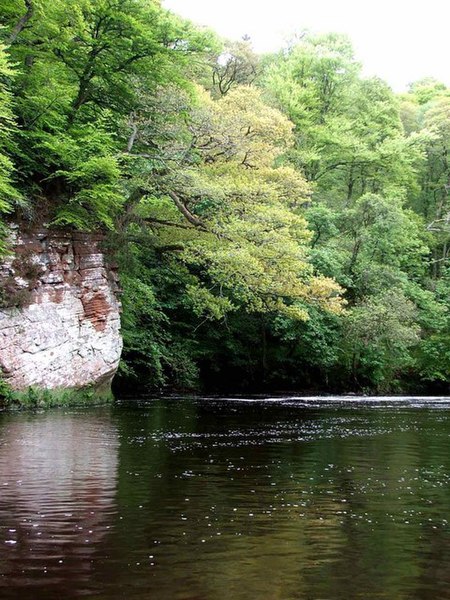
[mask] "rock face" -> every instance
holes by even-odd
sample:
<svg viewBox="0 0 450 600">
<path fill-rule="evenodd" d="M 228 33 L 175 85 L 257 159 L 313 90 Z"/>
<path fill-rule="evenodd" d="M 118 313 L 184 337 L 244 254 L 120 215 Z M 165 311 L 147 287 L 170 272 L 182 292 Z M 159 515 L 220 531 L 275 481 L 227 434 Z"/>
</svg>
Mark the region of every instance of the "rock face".
<svg viewBox="0 0 450 600">
<path fill-rule="evenodd" d="M 118 367 L 122 346 L 120 334 L 120 303 L 117 296 L 118 289 L 116 272 L 107 262 L 101 248 L 102 235 L 42 230 L 26 233 L 12 229 L 13 254 L 0 265 L 0 366 L 3 377 L 14 390 L 20 391 L 32 386 L 47 389 L 60 389 L 108 386 Z"/>
</svg>

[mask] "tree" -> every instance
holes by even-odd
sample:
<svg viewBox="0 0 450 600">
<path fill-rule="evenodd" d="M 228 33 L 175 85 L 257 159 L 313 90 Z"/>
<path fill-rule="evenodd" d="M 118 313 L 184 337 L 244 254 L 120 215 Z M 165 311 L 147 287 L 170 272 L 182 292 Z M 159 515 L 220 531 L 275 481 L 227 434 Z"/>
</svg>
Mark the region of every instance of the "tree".
<svg viewBox="0 0 450 600">
<path fill-rule="evenodd" d="M 11 155 L 13 150 L 13 134 L 17 133 L 14 117 L 11 105 L 11 94 L 9 88 L 12 79 L 15 74 L 9 64 L 6 52 L 4 46 L 0 45 L 0 216 L 12 211 L 12 202 L 20 200 L 20 195 L 14 187 L 12 178 L 14 173 L 13 163 L 11 159 Z M 0 221 L 0 256 L 4 251 L 5 247 L 3 241 L 5 230 L 2 223 Z"/>
<path fill-rule="evenodd" d="M 223 50 L 215 60 L 213 64 L 213 73 L 212 80 L 214 92 L 220 96 L 224 96 L 234 87 L 240 85 L 250 85 L 256 80 L 258 73 L 258 57 L 252 49 L 250 40 L 247 37 L 242 40 L 235 42 L 231 41 L 226 43 Z"/>
<path fill-rule="evenodd" d="M 302 177 L 289 167 L 273 168 L 274 161 L 289 145 L 291 137 L 291 124 L 282 114 L 264 104 L 260 92 L 250 87 L 236 87 L 217 101 L 199 90 L 198 105 L 190 113 L 187 123 L 183 119 L 175 136 L 181 146 L 174 149 L 173 137 L 161 135 L 161 146 L 155 150 L 147 146 L 156 140 L 145 136 L 146 122 L 141 125 L 131 155 L 145 164 L 155 151 L 163 165 L 153 170 L 150 178 L 141 190 L 142 202 L 135 207 L 140 218 L 154 227 L 165 242 L 171 227 L 176 229 L 181 259 L 202 275 L 203 285 L 190 287 L 195 309 L 200 313 L 204 311 L 217 318 L 241 305 L 256 311 L 283 311 L 305 319 L 305 302 L 319 302 L 333 309 L 339 309 L 338 288 L 330 279 L 313 276 L 307 261 L 307 244 L 310 236 L 300 209 L 308 194 L 308 188 Z M 170 149 L 164 147 L 169 139 Z"/>
<path fill-rule="evenodd" d="M 355 62 L 351 45 L 345 37 L 334 35 L 316 37 L 306 36 L 299 44 L 276 56 L 270 61 L 262 78 L 263 86 L 295 124 L 296 145 L 288 154 L 289 162 L 303 172 L 308 181 L 314 182 L 316 194 L 326 198 L 333 196 L 335 201 L 348 203 L 354 198 L 367 192 L 377 193 L 413 187 L 415 183 L 413 168 L 420 155 L 420 148 L 415 137 L 408 139 L 404 137 L 396 99 L 387 85 L 379 79 L 360 79 L 359 65 Z"/>
<path fill-rule="evenodd" d="M 180 78 L 187 59 L 207 46 L 211 36 L 165 11 L 153 0 L 98 1 L 32 0 L 28 5 L 33 9 L 27 14 L 21 1 L 16 0 L 6 13 L 5 34 L 13 62 L 21 65 L 21 73 L 14 88 L 14 100 L 21 132 L 17 154 L 19 172 L 26 194 L 33 198 L 46 197 L 50 215 L 60 225 L 89 229 L 100 227 L 111 228 L 122 207 L 124 170 L 120 155 L 126 150 L 126 140 L 121 139 L 120 123 L 132 113 L 139 100 L 137 95 L 142 86 L 151 91 L 162 83 Z M 34 203 L 35 213 L 41 212 L 41 208 Z M 18 26 L 25 13 L 26 22 Z"/>
<path fill-rule="evenodd" d="M 413 364 L 410 348 L 418 343 L 419 329 L 415 322 L 415 306 L 404 295 L 398 292 L 385 293 L 367 299 L 348 313 L 344 322 L 344 331 L 341 340 L 343 356 L 348 370 L 357 388 L 368 384 L 376 387 L 378 391 L 387 391 L 391 390 L 396 377 L 400 375 L 404 369 Z"/>
<path fill-rule="evenodd" d="M 424 134 L 425 146 L 425 159 L 420 168 L 421 188 L 414 201 L 413 206 L 426 219 L 428 230 L 434 233 L 434 253 L 432 265 L 432 273 L 434 278 L 438 278 L 442 267 L 448 265 L 449 255 L 450 231 L 450 205 L 449 201 L 450 179 L 450 168 L 448 160 L 448 155 L 450 147 L 450 129 L 449 125 L 450 111 L 450 96 L 439 88 L 433 88 L 434 94 L 428 102 L 422 106 L 421 111 L 420 125 Z"/>
<path fill-rule="evenodd" d="M 0 198 L 0 210 L 4 211 L 10 208 L 6 200 L 16 195 L 11 184 L 11 176 L 13 168 L 9 155 L 12 149 L 12 134 L 15 130 L 14 118 L 11 106 L 11 94 L 9 90 L 9 85 L 14 74 L 8 62 L 4 47 L 0 45 Z"/>
</svg>

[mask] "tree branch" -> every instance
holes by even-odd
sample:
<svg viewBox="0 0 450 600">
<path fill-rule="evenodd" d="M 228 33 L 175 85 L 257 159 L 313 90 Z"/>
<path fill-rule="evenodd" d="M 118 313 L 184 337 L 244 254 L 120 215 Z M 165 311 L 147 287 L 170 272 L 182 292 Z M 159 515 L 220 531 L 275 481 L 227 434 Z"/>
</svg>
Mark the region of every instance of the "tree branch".
<svg viewBox="0 0 450 600">
<path fill-rule="evenodd" d="M 144 219 L 143 218 L 143 222 L 150 224 L 155 224 L 167 226 L 172 227 L 179 228 L 187 230 L 192 230 L 193 228 L 189 225 L 181 223 L 178 223 L 161 219 L 149 217 Z"/>
<path fill-rule="evenodd" d="M 32 0 L 25 0 L 25 5 L 27 9 L 26 13 L 22 16 L 12 30 L 8 41 L 11 46 L 15 41 L 21 32 L 26 26 L 29 21 L 32 17 L 34 12 L 34 8 Z"/>
<path fill-rule="evenodd" d="M 130 153 L 133 148 L 138 132 L 138 128 L 136 124 L 135 123 L 131 123 L 131 125 L 132 131 L 128 140 L 126 152 Z"/>
<path fill-rule="evenodd" d="M 191 224 L 202 229 L 207 230 L 206 226 L 202 222 L 199 218 L 190 211 L 174 191 L 169 191 L 168 194 L 175 204 L 178 209 L 188 221 Z"/>
</svg>

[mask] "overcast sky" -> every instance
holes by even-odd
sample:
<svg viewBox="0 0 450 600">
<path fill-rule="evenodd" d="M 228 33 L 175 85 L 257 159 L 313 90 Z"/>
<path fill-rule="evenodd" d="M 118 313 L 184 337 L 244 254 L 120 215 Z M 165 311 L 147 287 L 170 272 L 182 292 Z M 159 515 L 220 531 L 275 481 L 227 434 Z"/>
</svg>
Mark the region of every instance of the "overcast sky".
<svg viewBox="0 0 450 600">
<path fill-rule="evenodd" d="M 340 32 L 348 34 L 352 40 L 358 60 L 364 64 L 364 74 L 377 75 L 384 79 L 397 91 L 405 90 L 409 82 L 431 75 L 450 86 L 450 0 L 379 0 L 375 1 L 355 0 L 163 0 L 163 6 L 198 23 L 209 26 L 223 36 L 237 40 L 247 33 L 252 38 L 255 49 L 259 52 L 276 50 L 283 45 L 283 41 L 297 31 L 308 29 L 314 32 Z"/>
</svg>

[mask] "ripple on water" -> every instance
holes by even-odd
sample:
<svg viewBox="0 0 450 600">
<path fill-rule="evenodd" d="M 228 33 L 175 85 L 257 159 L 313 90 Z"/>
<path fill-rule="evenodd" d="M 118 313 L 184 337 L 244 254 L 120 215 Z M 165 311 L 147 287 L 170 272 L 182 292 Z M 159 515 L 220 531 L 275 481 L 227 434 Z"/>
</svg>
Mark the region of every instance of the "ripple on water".
<svg viewBox="0 0 450 600">
<path fill-rule="evenodd" d="M 58 411 L 37 415 L 0 415 L 0 597 L 28 600 L 87 597 L 107 599 L 130 598 L 270 599 L 277 598 L 447 598 L 450 584 L 450 457 L 448 450 L 450 407 L 449 398 L 292 398 L 157 400 L 105 410 Z"/>
</svg>

